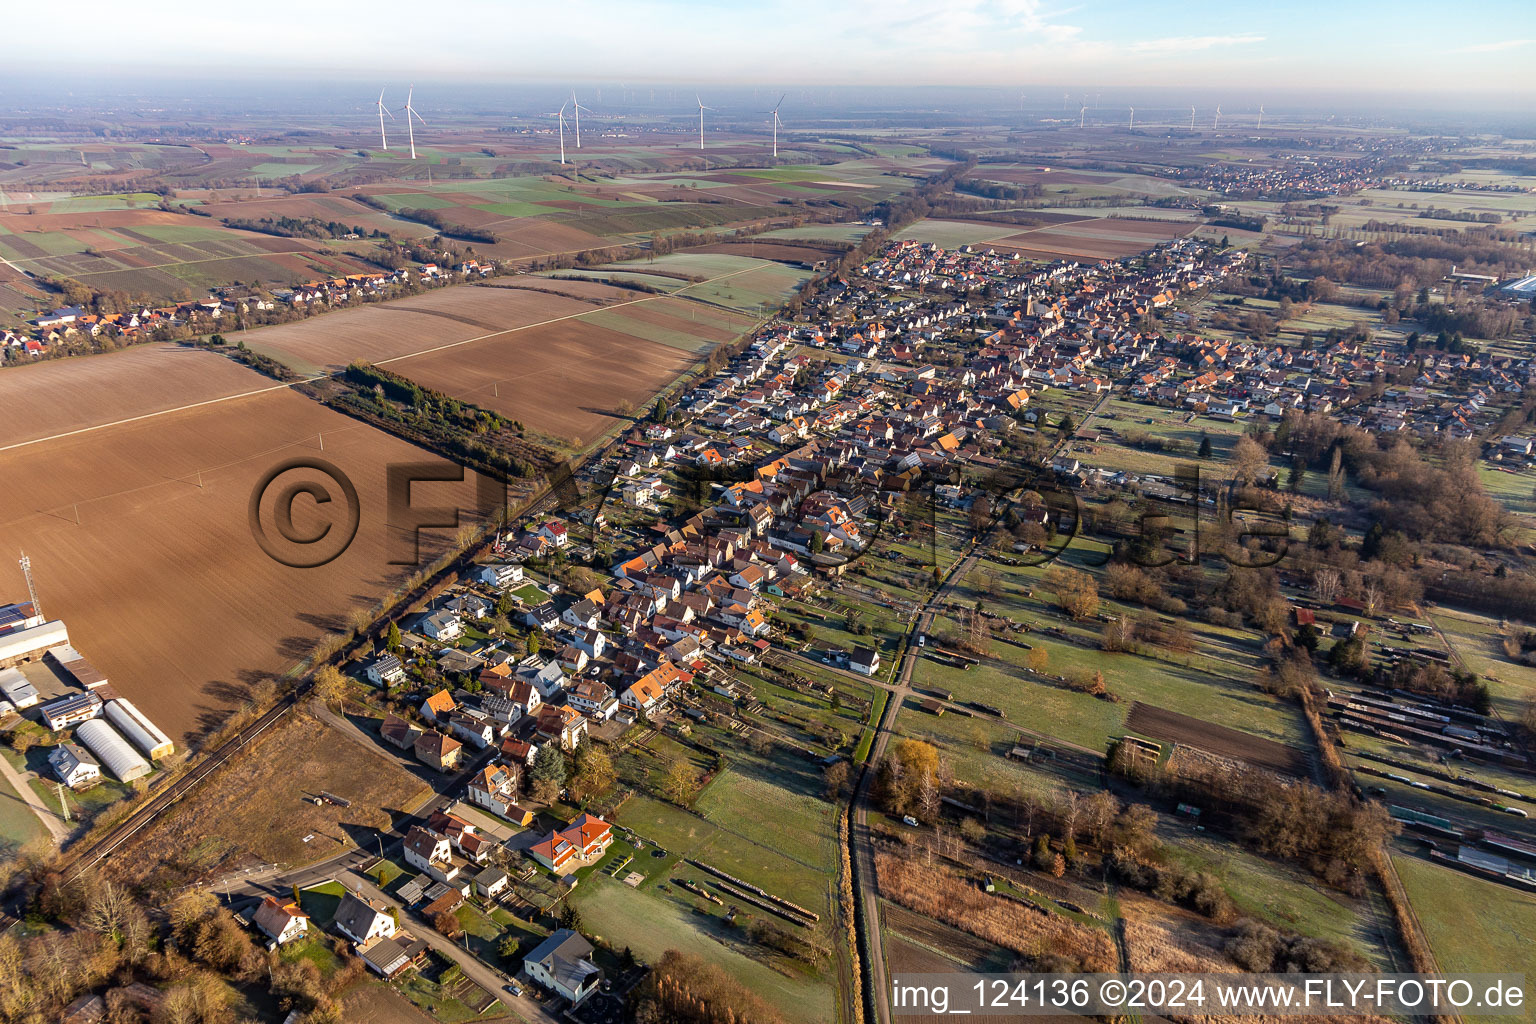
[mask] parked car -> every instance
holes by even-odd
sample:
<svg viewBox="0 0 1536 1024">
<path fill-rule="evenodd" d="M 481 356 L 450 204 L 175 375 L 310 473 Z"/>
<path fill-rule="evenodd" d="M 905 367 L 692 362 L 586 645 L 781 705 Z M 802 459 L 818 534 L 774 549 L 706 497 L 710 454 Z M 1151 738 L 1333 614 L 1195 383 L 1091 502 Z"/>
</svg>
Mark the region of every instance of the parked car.
<svg viewBox="0 0 1536 1024">
<path fill-rule="evenodd" d="M 916 827 L 920 824 L 917 819 L 910 815 L 904 815 L 902 821 L 909 826 Z"/>
<path fill-rule="evenodd" d="M 524 993 L 522 988 L 517 982 L 513 982 L 505 986 L 506 991 L 517 997 L 521 997 Z"/>
</svg>

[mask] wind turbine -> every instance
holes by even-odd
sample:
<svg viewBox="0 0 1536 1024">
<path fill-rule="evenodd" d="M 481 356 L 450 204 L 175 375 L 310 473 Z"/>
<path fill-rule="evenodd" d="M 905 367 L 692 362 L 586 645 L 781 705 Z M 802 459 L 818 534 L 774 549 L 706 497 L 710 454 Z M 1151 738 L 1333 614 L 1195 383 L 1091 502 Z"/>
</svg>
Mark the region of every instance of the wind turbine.
<svg viewBox="0 0 1536 1024">
<path fill-rule="evenodd" d="M 1260 130 L 1262 129 L 1262 120 L 1265 112 L 1262 103 L 1259 108 L 1257 128 Z"/>
<path fill-rule="evenodd" d="M 574 89 L 570 101 L 574 111 L 574 116 L 576 148 L 581 148 L 581 139 L 579 115 L 582 110 L 586 110 L 589 114 L 592 112 L 591 108 L 586 108 L 578 102 Z"/>
<path fill-rule="evenodd" d="M 381 146 L 383 150 L 388 150 L 387 139 L 385 132 L 384 118 L 387 114 L 391 120 L 395 119 L 393 114 L 386 108 L 382 101 L 384 90 L 382 87 L 377 103 L 378 114 L 381 136 Z"/>
<path fill-rule="evenodd" d="M 569 103 L 562 103 L 562 106 L 555 116 L 558 117 L 560 145 L 560 162 L 563 164 L 567 163 L 564 139 L 564 126 L 565 128 L 564 114 L 565 110 Z"/>
<path fill-rule="evenodd" d="M 1216 108 L 1213 123 L 1213 130 L 1219 129 L 1219 121 L 1221 114 L 1221 109 L 1219 103 Z"/>
<path fill-rule="evenodd" d="M 1129 108 L 1130 113 L 1129 128 L 1131 130 L 1135 129 L 1134 128 L 1134 119 L 1135 109 L 1133 106 Z"/>
<path fill-rule="evenodd" d="M 711 108 L 702 104 L 702 100 L 696 92 L 696 99 L 699 109 L 699 147 L 702 152 L 704 148 L 704 112 L 708 110 L 712 111 L 716 108 Z"/>
<path fill-rule="evenodd" d="M 1190 109 L 1191 109 L 1191 114 L 1190 129 L 1194 131 L 1195 127 L 1196 109 L 1193 105 Z"/>
<path fill-rule="evenodd" d="M 1086 105 L 1083 105 L 1080 110 L 1080 129 L 1085 128 Z"/>
<path fill-rule="evenodd" d="M 773 156 L 777 159 L 777 129 L 782 124 L 778 112 L 787 93 L 784 93 L 770 112 L 773 132 Z"/>
<path fill-rule="evenodd" d="M 413 85 L 408 90 L 408 98 L 404 110 L 407 122 L 410 145 L 411 159 L 416 160 L 417 156 L 414 144 L 413 119 L 426 127 L 426 123 L 414 109 L 412 105 L 413 91 Z"/>
</svg>

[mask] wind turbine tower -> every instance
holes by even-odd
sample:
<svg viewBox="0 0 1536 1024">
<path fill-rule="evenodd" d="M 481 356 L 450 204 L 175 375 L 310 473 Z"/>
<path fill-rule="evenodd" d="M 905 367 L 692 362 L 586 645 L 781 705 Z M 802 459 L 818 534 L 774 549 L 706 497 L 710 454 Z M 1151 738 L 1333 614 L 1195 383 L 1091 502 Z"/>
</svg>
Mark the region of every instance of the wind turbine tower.
<svg viewBox="0 0 1536 1024">
<path fill-rule="evenodd" d="M 1134 119 L 1135 109 L 1133 106 L 1129 108 L 1130 113 L 1129 124 L 1128 126 L 1130 130 L 1134 130 Z"/>
<path fill-rule="evenodd" d="M 578 102 L 574 89 L 571 98 L 571 103 L 574 113 L 574 120 L 576 148 L 581 149 L 581 144 L 580 122 L 579 115 L 584 108 L 588 113 L 592 112 L 591 108 L 586 108 Z"/>
<path fill-rule="evenodd" d="M 426 127 L 426 123 L 414 109 L 412 105 L 413 91 L 413 85 L 408 91 L 407 103 L 404 109 L 406 116 L 410 146 L 411 159 L 416 160 L 417 156 L 414 144 L 413 119 Z"/>
<path fill-rule="evenodd" d="M 777 159 L 777 130 L 782 124 L 779 117 L 779 110 L 787 93 L 784 93 L 771 111 L 771 120 L 773 135 L 773 156 Z"/>
<path fill-rule="evenodd" d="M 556 115 L 558 119 L 560 146 L 560 161 L 563 165 L 567 162 L 566 157 L 564 134 L 565 121 L 564 120 L 564 112 L 569 103 L 564 103 Z"/>
<path fill-rule="evenodd" d="M 1191 108 L 1191 112 L 1190 129 L 1194 131 L 1195 127 L 1196 109 L 1193 105 Z"/>
<path fill-rule="evenodd" d="M 1219 122 L 1221 114 L 1221 109 L 1219 103 L 1216 108 L 1213 123 L 1213 130 L 1219 129 Z"/>
<path fill-rule="evenodd" d="M 1262 120 L 1265 112 L 1262 103 L 1259 107 L 1257 129 L 1262 130 Z"/>
<path fill-rule="evenodd" d="M 699 147 L 702 152 L 704 148 L 704 112 L 708 110 L 712 111 L 716 108 L 711 108 L 703 105 L 700 97 L 696 93 L 696 99 L 699 109 Z"/>
<path fill-rule="evenodd" d="M 1086 105 L 1083 105 L 1080 109 L 1080 129 L 1085 128 Z"/>
<path fill-rule="evenodd" d="M 384 118 L 387 114 L 391 120 L 395 119 L 393 114 L 386 108 L 382 101 L 384 90 L 382 87 L 377 103 L 380 132 L 381 132 L 381 149 L 388 151 L 387 138 L 385 132 Z"/>
</svg>

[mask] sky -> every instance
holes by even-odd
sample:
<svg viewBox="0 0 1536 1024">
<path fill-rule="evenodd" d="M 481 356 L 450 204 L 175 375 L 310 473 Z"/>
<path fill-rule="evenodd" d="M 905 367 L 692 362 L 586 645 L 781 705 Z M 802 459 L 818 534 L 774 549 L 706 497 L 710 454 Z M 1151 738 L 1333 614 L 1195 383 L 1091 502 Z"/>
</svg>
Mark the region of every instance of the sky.
<svg viewBox="0 0 1536 1024">
<path fill-rule="evenodd" d="M 1536 21 L 1529 0 L 1490 0 L 1466 7 L 1409 0 L 1247 0 L 714 0 L 565 0 L 553 4 L 516 0 L 370 0 L 365 5 L 283 1 L 235 6 L 185 0 L 143 0 L 126 9 L 119 0 L 71 0 L 68 47 L 98 71 L 160 77 L 211 72 L 426 80 L 654 82 L 749 85 L 927 85 L 1107 89 L 1143 86 L 1235 88 L 1253 92 L 1330 90 L 1445 97 L 1491 95 L 1513 103 L 1536 95 Z M 46 4 L 19 4 L 6 17 L 12 40 L 58 38 L 58 9 Z M 40 73 L 60 73 L 57 47 L 9 54 L 11 71 L 34 60 Z"/>
</svg>

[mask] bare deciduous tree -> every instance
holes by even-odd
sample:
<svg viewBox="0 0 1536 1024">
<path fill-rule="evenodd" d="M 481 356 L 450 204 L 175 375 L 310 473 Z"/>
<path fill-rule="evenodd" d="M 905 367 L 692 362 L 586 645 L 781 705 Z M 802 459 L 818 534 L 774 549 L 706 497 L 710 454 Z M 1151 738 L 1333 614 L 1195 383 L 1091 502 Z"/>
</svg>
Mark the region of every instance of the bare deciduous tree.
<svg viewBox="0 0 1536 1024">
<path fill-rule="evenodd" d="M 1320 604 L 1331 605 L 1336 601 L 1340 593 L 1341 579 L 1339 572 L 1335 569 L 1326 567 L 1315 569 L 1313 575 L 1313 591 Z"/>
</svg>

